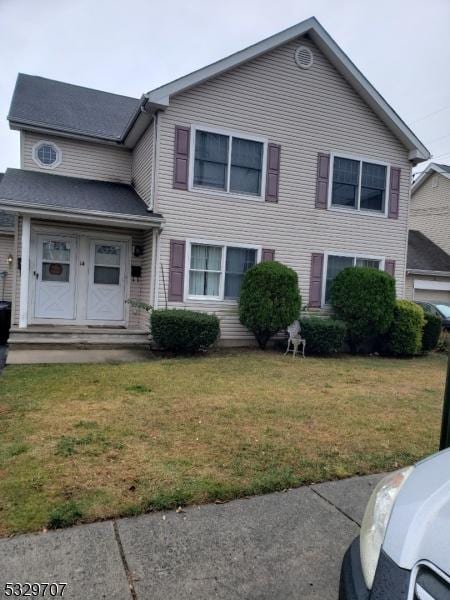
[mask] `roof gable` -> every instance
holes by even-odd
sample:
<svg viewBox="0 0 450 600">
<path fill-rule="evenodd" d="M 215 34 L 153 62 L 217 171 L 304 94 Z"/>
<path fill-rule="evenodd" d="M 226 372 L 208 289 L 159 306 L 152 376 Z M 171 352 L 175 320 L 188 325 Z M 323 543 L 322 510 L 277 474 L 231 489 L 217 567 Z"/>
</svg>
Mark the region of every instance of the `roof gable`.
<svg viewBox="0 0 450 600">
<path fill-rule="evenodd" d="M 313 17 L 223 59 L 151 91 L 146 94 L 148 101 L 156 108 L 163 108 L 169 105 L 171 97 L 232 69 L 301 36 L 308 35 L 341 74 L 409 151 L 409 159 L 415 163 L 429 159 L 430 155 L 428 150 L 344 53 L 315 18 Z"/>
<path fill-rule="evenodd" d="M 419 176 L 412 186 L 411 193 L 414 194 L 428 179 L 433 173 L 437 173 L 446 178 L 450 180 L 450 166 L 441 164 L 434 163 L 430 163 L 426 168 Z"/>
</svg>

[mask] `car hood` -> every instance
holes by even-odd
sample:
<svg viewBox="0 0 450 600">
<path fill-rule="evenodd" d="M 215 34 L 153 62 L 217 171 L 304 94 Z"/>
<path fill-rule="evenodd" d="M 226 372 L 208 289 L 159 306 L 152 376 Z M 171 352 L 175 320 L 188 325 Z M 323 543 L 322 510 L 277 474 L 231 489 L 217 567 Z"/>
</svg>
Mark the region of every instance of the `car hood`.
<svg viewBox="0 0 450 600">
<path fill-rule="evenodd" d="M 392 511 L 383 545 L 384 551 L 402 568 L 411 569 L 418 561 L 427 560 L 433 563 L 450 576 L 450 448 L 432 456 L 417 464 L 403 486 L 397 498 Z"/>
</svg>

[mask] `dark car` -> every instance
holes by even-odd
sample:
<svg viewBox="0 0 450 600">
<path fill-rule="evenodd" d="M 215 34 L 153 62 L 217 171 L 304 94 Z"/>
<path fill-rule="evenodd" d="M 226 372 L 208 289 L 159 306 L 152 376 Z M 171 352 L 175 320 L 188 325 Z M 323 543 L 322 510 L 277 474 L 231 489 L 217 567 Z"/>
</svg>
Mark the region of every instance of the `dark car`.
<svg viewBox="0 0 450 600">
<path fill-rule="evenodd" d="M 443 327 L 448 330 L 450 330 L 450 305 L 441 303 L 434 303 L 419 301 L 415 302 L 421 306 L 425 312 L 428 312 L 441 318 L 443 322 Z"/>
</svg>

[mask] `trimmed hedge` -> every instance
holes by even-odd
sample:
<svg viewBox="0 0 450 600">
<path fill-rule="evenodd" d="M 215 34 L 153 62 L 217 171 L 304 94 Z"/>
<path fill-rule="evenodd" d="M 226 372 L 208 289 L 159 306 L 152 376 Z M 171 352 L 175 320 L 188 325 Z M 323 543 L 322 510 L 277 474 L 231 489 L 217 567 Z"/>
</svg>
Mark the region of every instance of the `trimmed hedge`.
<svg viewBox="0 0 450 600">
<path fill-rule="evenodd" d="M 344 322 L 336 319 L 312 317 L 301 319 L 301 334 L 306 340 L 306 354 L 330 355 L 341 351 L 343 346 L 346 333 L 346 327 Z"/>
<path fill-rule="evenodd" d="M 423 328 L 422 341 L 422 352 L 428 352 L 432 351 L 436 349 L 439 343 L 440 338 L 442 331 L 442 319 L 438 316 L 425 311 L 424 314 L 425 320 L 425 324 Z"/>
<path fill-rule="evenodd" d="M 386 337 L 385 350 L 388 354 L 399 356 L 412 356 L 420 352 L 422 343 L 422 333 L 425 322 L 424 312 L 422 308 L 414 302 L 406 300 L 397 300 L 395 305 L 394 318 Z"/>
<path fill-rule="evenodd" d="M 151 334 L 158 346 L 165 350 L 182 353 L 192 353 L 202 349 L 206 349 L 216 342 L 220 333 L 220 325 L 217 316 L 199 312 L 180 309 L 168 309 L 164 310 L 154 310 L 150 315 Z"/>
<path fill-rule="evenodd" d="M 367 351 L 379 336 L 386 333 L 393 320 L 395 303 L 395 281 L 390 275 L 377 269 L 362 267 L 349 267 L 340 272 L 336 277 L 331 287 L 331 303 L 335 311 L 337 318 L 343 320 L 347 325 L 348 342 L 352 353 L 362 351 L 365 346 Z"/>
<path fill-rule="evenodd" d="M 241 288 L 239 304 L 239 317 L 241 323 L 253 332 L 260 347 L 264 349 L 269 339 L 279 331 L 285 328 L 300 316 L 301 299 L 298 287 L 298 278 L 296 272 L 287 266 L 275 261 L 261 262 L 248 270 L 244 277 Z"/>
</svg>

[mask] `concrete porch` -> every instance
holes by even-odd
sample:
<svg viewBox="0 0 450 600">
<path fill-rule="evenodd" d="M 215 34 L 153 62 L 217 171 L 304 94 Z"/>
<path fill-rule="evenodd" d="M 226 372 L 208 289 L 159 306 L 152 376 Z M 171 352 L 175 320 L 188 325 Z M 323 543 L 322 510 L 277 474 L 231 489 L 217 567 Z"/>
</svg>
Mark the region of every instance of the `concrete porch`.
<svg viewBox="0 0 450 600">
<path fill-rule="evenodd" d="M 6 364 L 71 363 L 104 362 L 124 362 L 149 359 L 150 355 L 148 331 L 136 329 L 105 327 L 42 325 L 30 325 L 24 329 L 16 326 L 11 327 L 8 343 L 9 347 Z"/>
</svg>

